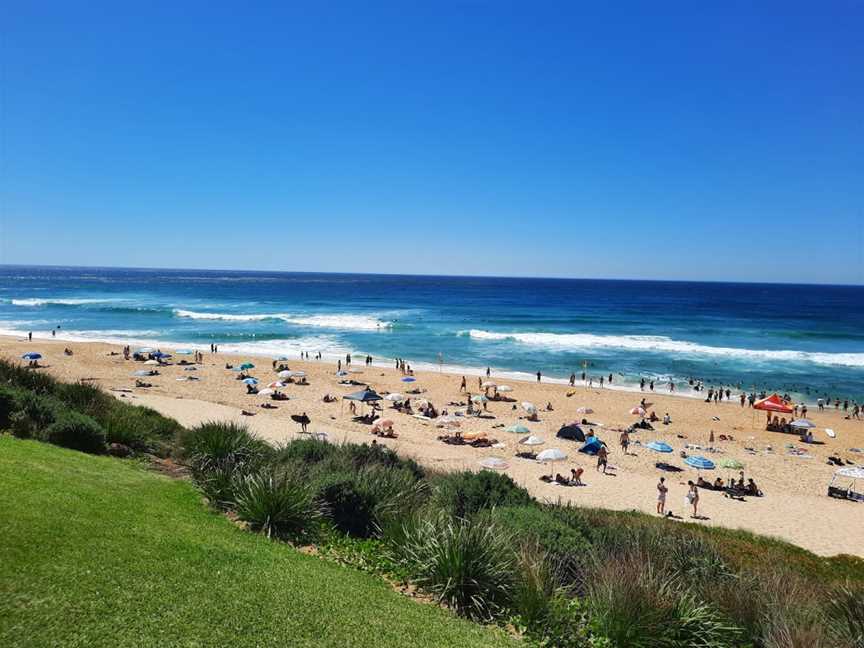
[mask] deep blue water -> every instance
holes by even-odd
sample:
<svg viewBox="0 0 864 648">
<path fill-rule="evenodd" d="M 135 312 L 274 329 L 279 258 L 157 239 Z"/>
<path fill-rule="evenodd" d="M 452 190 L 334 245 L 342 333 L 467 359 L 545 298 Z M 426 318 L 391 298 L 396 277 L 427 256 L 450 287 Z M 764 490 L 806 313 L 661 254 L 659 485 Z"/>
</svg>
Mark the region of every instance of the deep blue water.
<svg viewBox="0 0 864 648">
<path fill-rule="evenodd" d="M 291 356 L 303 350 L 335 358 L 347 352 L 369 353 L 382 362 L 399 355 L 418 365 L 438 362 L 440 353 L 446 367 L 532 373 L 541 370 L 551 378 L 565 378 L 587 361 L 591 375 L 614 373 L 616 384 L 637 383 L 640 376 L 681 383 L 694 376 L 709 385 L 728 384 L 864 400 L 864 287 L 590 280 L 359 275 L 299 273 L 26 267 L 0 266 L 0 329 L 46 336 L 59 324 L 59 338 L 170 342 L 204 346 L 217 341 L 223 351 Z"/>
</svg>

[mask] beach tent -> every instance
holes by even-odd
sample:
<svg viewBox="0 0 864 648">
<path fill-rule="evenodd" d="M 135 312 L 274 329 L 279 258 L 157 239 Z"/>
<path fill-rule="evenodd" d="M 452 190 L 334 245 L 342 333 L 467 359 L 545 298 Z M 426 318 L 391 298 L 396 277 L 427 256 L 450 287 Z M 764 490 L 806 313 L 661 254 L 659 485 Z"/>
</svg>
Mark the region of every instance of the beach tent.
<svg viewBox="0 0 864 648">
<path fill-rule="evenodd" d="M 575 425 L 565 425 L 559 429 L 556 435 L 559 438 L 582 442 L 585 442 L 585 434 L 579 426 Z"/>
<path fill-rule="evenodd" d="M 370 402 L 379 401 L 383 398 L 373 390 L 367 388 L 344 396 L 343 399 L 357 401 L 365 403 Z"/>
<path fill-rule="evenodd" d="M 783 413 L 793 413 L 793 407 L 788 402 L 781 398 L 778 394 L 775 393 L 765 398 L 758 400 L 753 404 L 753 409 L 767 411 Z"/>
<path fill-rule="evenodd" d="M 22 355 L 22 359 L 26 360 L 31 361 L 37 360 L 42 358 L 41 354 L 37 352 L 28 352 Z"/>
<path fill-rule="evenodd" d="M 864 489 L 857 486 L 858 482 L 864 481 L 864 467 L 858 466 L 846 466 L 838 469 L 835 473 L 829 486 L 828 495 L 837 498 L 864 501 Z M 835 486 L 835 482 L 841 485 Z M 846 484 L 845 488 L 842 484 Z"/>
<path fill-rule="evenodd" d="M 662 441 L 655 441 L 657 440 L 646 443 L 646 447 L 654 451 L 662 453 L 669 453 L 673 452 L 673 448 L 668 444 Z"/>
<path fill-rule="evenodd" d="M 579 452 L 591 455 L 596 455 L 601 447 L 602 443 L 596 436 L 588 437 L 588 439 L 583 446 L 579 450 Z"/>
<path fill-rule="evenodd" d="M 699 470 L 709 470 L 714 469 L 715 465 L 712 461 L 704 457 L 700 456 L 688 456 L 684 461 L 684 463 Z"/>
</svg>

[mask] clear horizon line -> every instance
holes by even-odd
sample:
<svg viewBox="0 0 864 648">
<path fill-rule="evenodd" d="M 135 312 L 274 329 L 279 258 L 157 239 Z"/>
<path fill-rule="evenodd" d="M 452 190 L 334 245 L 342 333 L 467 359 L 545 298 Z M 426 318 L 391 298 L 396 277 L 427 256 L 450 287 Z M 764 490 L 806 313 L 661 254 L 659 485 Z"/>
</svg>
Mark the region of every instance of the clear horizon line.
<svg viewBox="0 0 864 648">
<path fill-rule="evenodd" d="M 92 265 L 38 264 L 0 263 L 0 267 L 40 268 L 61 269 L 67 268 L 97 270 L 169 271 L 229 272 L 250 274 L 256 273 L 340 275 L 350 275 L 392 277 L 460 278 L 469 279 L 509 279 L 532 280 L 632 282 L 715 284 L 734 284 L 780 286 L 814 286 L 863 288 L 864 283 L 837 283 L 815 282 L 738 280 L 708 279 L 688 279 L 636 278 L 631 277 L 619 278 L 597 277 L 553 276 L 495 274 L 483 275 L 424 273 L 402 273 L 299 270 L 247 269 L 217 267 L 206 268 L 188 267 Z"/>
</svg>

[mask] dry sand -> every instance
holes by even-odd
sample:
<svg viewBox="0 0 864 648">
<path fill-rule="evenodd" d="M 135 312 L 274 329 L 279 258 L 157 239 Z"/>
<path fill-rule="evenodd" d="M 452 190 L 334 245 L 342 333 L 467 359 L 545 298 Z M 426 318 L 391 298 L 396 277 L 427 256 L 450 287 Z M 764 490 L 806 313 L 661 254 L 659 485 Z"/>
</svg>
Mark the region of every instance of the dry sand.
<svg viewBox="0 0 864 648">
<path fill-rule="evenodd" d="M 387 418 L 394 419 L 398 438 L 378 440 L 430 467 L 449 469 L 478 469 L 478 460 L 494 455 L 510 461 L 506 472 L 538 498 L 620 510 L 655 511 L 657 478 L 664 474 L 670 488 L 666 507 L 689 520 L 683 501 L 687 479 L 695 479 L 698 473 L 684 464 L 678 453 L 689 443 L 703 447 L 689 452 L 709 457 L 716 463 L 727 457 L 744 463 L 746 477 L 753 477 L 766 496 L 742 501 L 725 498 L 721 493 L 701 490 L 700 512 L 707 518 L 696 523 L 742 529 L 787 540 L 821 555 L 850 554 L 864 557 L 864 505 L 826 497 L 827 486 L 835 469 L 825 461 L 831 453 L 864 465 L 864 455 L 848 449 L 864 447 L 864 421 L 845 420 L 841 412 L 811 410 L 807 416 L 819 426 L 813 431 L 820 445 L 801 445 L 797 436 L 764 431 L 765 413 L 739 407 L 738 401 L 716 404 L 663 393 L 638 393 L 507 380 L 516 403 L 488 402 L 488 412 L 493 418 L 464 418 L 461 433 L 484 432 L 507 447 L 482 449 L 448 445 L 436 440 L 441 431 L 432 424 L 389 409 L 391 404 L 383 400 Z M 117 345 L 40 340 L 35 342 L 0 337 L 0 355 L 17 360 L 28 349 L 42 352 L 45 370 L 66 381 L 86 380 L 103 387 L 118 396 L 153 408 L 188 425 L 214 419 L 242 421 L 263 438 L 279 443 L 297 437 L 300 430 L 289 415 L 306 412 L 312 419 L 311 431 L 326 433 L 329 441 L 371 442 L 370 426 L 352 421 L 347 402 L 323 403 L 325 393 L 340 397 L 360 388 L 338 385 L 333 362 L 293 361 L 285 363 L 308 374 L 309 386 L 289 385 L 283 390 L 292 400 L 274 403 L 279 409 L 265 410 L 258 406 L 269 399 L 247 394 L 245 387 L 225 365 L 250 360 L 257 366 L 250 372 L 264 384 L 277 379 L 269 358 L 204 353 L 204 362 L 191 372 L 176 364 L 158 368 L 161 375 L 145 379 L 154 385 L 150 388 L 136 388 L 132 372 L 144 368 L 141 362 L 125 361 Z M 585 487 L 565 487 L 547 484 L 538 479 L 551 468 L 516 456 L 518 436 L 492 426 L 522 423 L 547 442 L 539 449 L 558 447 L 570 456 L 553 469 L 568 475 L 570 467 L 583 466 Z M 672 425 L 655 424 L 655 431 L 641 431 L 631 436 L 631 441 L 666 440 L 676 451 L 664 456 L 634 444 L 626 457 L 618 446 L 619 429 L 636 421 L 628 412 L 645 396 L 660 417 L 669 412 Z M 595 459 L 577 452 L 581 444 L 554 438 L 561 424 L 585 417 L 598 424 L 593 427 L 610 448 L 610 475 L 596 472 Z M 422 371 L 414 384 L 439 410 L 467 397 L 459 392 L 460 376 Z M 367 383 L 379 393 L 400 392 L 412 387 L 401 382 L 402 374 L 391 368 L 363 367 L 352 378 Z M 524 410 L 511 408 L 526 400 L 540 407 L 540 422 L 527 422 Z M 654 466 L 660 460 L 685 468 L 682 473 L 663 473 Z M 712 482 L 718 475 L 725 479 L 737 472 L 720 468 L 702 474 Z M 808 458 L 789 455 L 786 444 L 807 449 Z M 735 440 L 707 443 L 710 432 L 733 436 Z M 478 394 L 478 378 L 468 376 L 468 389 Z M 576 414 L 579 406 L 592 407 L 593 415 Z M 836 430 L 836 440 L 825 435 L 825 427 Z M 66 346 L 73 348 L 74 356 L 63 355 Z M 241 416 L 241 410 L 255 411 L 255 416 Z M 178 381 L 193 375 L 198 381 Z M 548 401 L 554 411 L 542 411 Z"/>
</svg>

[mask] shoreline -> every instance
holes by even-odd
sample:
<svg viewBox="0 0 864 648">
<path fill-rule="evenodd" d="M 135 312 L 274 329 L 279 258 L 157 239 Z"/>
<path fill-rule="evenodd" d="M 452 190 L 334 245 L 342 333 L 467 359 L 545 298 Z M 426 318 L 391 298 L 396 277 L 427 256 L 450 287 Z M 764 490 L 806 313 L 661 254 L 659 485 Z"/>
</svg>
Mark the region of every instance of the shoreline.
<svg viewBox="0 0 864 648">
<path fill-rule="evenodd" d="M 835 411 L 811 412 L 819 445 L 801 446 L 797 436 L 764 431 L 764 414 L 732 402 L 710 403 L 676 394 L 634 392 L 505 379 L 513 388 L 514 402 L 489 401 L 487 418 L 461 417 L 461 433 L 485 434 L 499 442 L 499 447 L 479 448 L 442 444 L 435 422 L 400 413 L 383 400 L 384 414 L 393 420 L 398 439 L 380 439 L 370 434 L 370 426 L 355 422 L 341 397 L 360 388 L 338 385 L 334 362 L 290 360 L 284 363 L 307 372 L 309 386 L 289 385 L 282 390 L 291 400 L 274 402 L 278 409 L 261 409 L 262 398 L 247 394 L 236 373 L 225 370 L 225 363 L 235 363 L 240 354 L 204 352 L 203 363 L 192 367 L 173 364 L 158 368 L 161 375 L 145 379 L 154 384 L 150 389 L 136 388 L 132 374 L 142 364 L 124 360 L 118 345 L 37 338 L 32 342 L 0 336 L 0 355 L 21 362 L 20 355 L 31 348 L 44 354 L 45 370 L 66 381 L 88 380 L 120 398 L 152 407 L 188 426 L 218 417 L 241 422 L 273 444 L 297 437 L 300 431 L 289 415 L 307 413 L 312 420 L 311 431 L 325 433 L 330 441 L 379 442 L 432 468 L 446 470 L 480 470 L 479 460 L 498 456 L 510 463 L 505 472 L 540 500 L 567 501 L 582 506 L 653 513 L 658 476 L 667 476 L 670 508 L 680 515 L 687 481 L 700 474 L 681 462 L 679 451 L 708 456 L 719 468 L 702 475 L 726 480 L 736 472 L 718 466 L 726 458 L 741 461 L 766 495 L 741 502 L 704 490 L 702 511 L 709 519 L 698 523 L 740 529 L 781 538 L 822 555 L 847 553 L 864 557 L 864 509 L 861 504 L 830 499 L 825 494 L 835 468 L 826 464 L 827 455 L 837 454 L 862 466 L 864 454 L 851 453 L 848 448 L 864 448 L 864 421 L 847 420 Z M 594 458 L 578 452 L 580 444 L 555 438 L 560 425 L 587 416 L 610 450 L 611 475 L 597 472 Z M 466 400 L 459 390 L 460 375 L 417 369 L 415 385 L 426 390 L 420 395 L 440 409 L 456 409 L 448 403 Z M 625 455 L 618 447 L 618 430 L 637 421 L 627 412 L 643 397 L 650 399 L 659 417 L 669 411 L 673 424 L 632 434 L 631 452 Z M 503 427 L 519 423 L 546 441 L 542 448 L 558 447 L 568 454 L 567 460 L 551 466 L 517 457 L 519 436 L 505 432 Z M 366 367 L 361 358 L 355 378 L 381 393 L 406 389 L 393 365 Z M 560 487 L 539 481 L 540 475 L 582 467 L 585 488 Z M 275 378 L 269 357 L 243 354 L 258 366 L 251 372 L 265 384 Z M 672 454 L 659 455 L 645 448 L 650 440 L 664 440 L 676 449 Z M 526 421 L 520 402 L 531 401 L 541 410 L 539 422 Z M 682 472 L 670 473 L 656 469 L 659 460 L 681 467 Z M 468 379 L 469 390 L 479 393 L 477 376 Z M 324 403 L 324 394 L 337 395 L 337 403 Z M 577 414 L 578 407 L 592 407 L 593 414 Z M 832 427 L 837 438 L 828 438 L 822 427 Z M 792 443 L 803 453 L 793 455 L 785 446 Z M 63 355 L 64 345 L 73 348 L 74 356 Z M 710 430 L 719 439 L 709 444 Z M 551 412 L 542 408 L 547 402 L 554 406 Z M 492 379 L 501 382 L 501 375 L 493 372 Z M 241 415 L 242 410 L 254 412 L 254 416 Z M 175 348 L 160 344 L 166 353 Z M 733 440 L 719 440 L 721 433 Z"/>
</svg>

